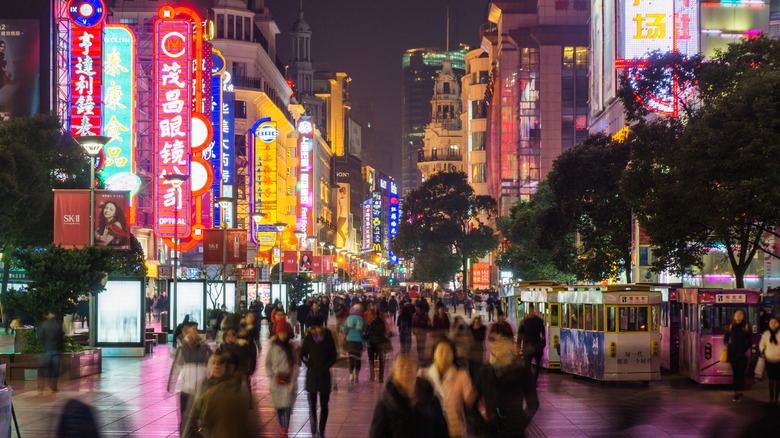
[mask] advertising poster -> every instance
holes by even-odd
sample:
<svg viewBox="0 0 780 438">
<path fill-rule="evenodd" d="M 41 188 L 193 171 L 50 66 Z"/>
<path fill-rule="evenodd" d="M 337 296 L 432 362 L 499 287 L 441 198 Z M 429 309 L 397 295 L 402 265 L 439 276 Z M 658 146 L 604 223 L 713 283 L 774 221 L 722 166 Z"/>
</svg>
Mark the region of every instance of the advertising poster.
<svg viewBox="0 0 780 438">
<path fill-rule="evenodd" d="M 144 319 L 144 307 L 142 301 L 141 280 L 112 280 L 107 282 L 105 291 L 99 295 L 97 313 L 98 317 L 97 338 L 97 343 L 113 343 L 142 344 L 142 326 Z"/>
<path fill-rule="evenodd" d="M 314 184 L 313 167 L 313 163 L 315 159 L 315 155 L 313 147 L 314 127 L 310 116 L 302 116 L 298 123 L 299 171 L 298 175 L 299 179 L 298 184 L 298 207 L 297 211 L 298 215 L 296 223 L 297 228 L 303 231 L 309 235 L 313 234 L 313 188 Z"/>
<path fill-rule="evenodd" d="M 284 268 L 283 273 L 297 273 L 298 256 L 297 251 L 284 251 Z"/>
<path fill-rule="evenodd" d="M 350 183 L 338 183 L 337 196 L 337 209 L 336 213 L 337 217 L 336 228 L 337 233 L 336 238 L 336 247 L 339 248 L 346 246 L 348 239 L 348 221 L 350 206 Z"/>
<path fill-rule="evenodd" d="M 39 104 L 40 88 L 40 47 L 39 20 L 5 19 L 0 18 L 0 121 L 7 120 L 11 117 L 30 116 L 40 112 Z"/>
<path fill-rule="evenodd" d="M 118 250 L 130 250 L 131 236 L 129 225 L 129 205 L 128 192 L 104 191 L 99 190 L 95 192 L 95 227 L 94 231 L 95 235 L 94 241 L 96 247 L 109 247 Z M 87 205 L 89 205 L 89 191 L 85 190 L 87 197 Z"/>
<path fill-rule="evenodd" d="M 490 287 L 490 264 L 486 263 L 475 263 L 472 268 L 472 279 L 474 288 L 486 288 Z"/>
<path fill-rule="evenodd" d="M 251 303 L 252 302 L 259 298 L 263 305 L 268 305 L 271 301 L 271 284 L 267 283 L 259 283 L 259 291 L 254 283 L 247 283 L 247 302 Z"/>
<path fill-rule="evenodd" d="M 227 264 L 243 264 L 247 262 L 247 234 L 246 230 L 240 229 L 228 229 L 225 237 L 223 230 L 219 229 L 210 229 L 204 231 L 203 264 L 223 264 L 223 256 Z M 227 252 L 223 254 L 223 242 L 227 240 Z"/>
<path fill-rule="evenodd" d="M 314 266 L 313 260 L 312 251 L 300 251 L 300 256 L 298 264 L 298 272 L 304 273 L 311 273 L 313 270 L 313 264 Z"/>
<path fill-rule="evenodd" d="M 89 190 L 55 190 L 54 195 L 54 243 L 62 246 L 65 248 L 83 247 L 89 244 L 90 220 L 89 209 Z"/>
<path fill-rule="evenodd" d="M 333 256 L 327 255 L 329 256 L 313 256 L 312 273 L 315 274 L 321 274 L 326 275 L 334 273 Z"/>
</svg>

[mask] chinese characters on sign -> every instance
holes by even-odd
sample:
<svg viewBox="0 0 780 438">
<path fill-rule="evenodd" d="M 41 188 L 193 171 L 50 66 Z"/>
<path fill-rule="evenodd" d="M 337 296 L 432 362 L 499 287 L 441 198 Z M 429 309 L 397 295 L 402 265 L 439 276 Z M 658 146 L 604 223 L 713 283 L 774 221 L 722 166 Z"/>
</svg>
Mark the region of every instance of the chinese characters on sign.
<svg viewBox="0 0 780 438">
<path fill-rule="evenodd" d="M 634 296 L 624 295 L 620 297 L 620 304 L 636 305 L 643 304 L 649 304 L 648 296 Z"/>
<path fill-rule="evenodd" d="M 133 32 L 124 25 L 106 24 L 103 33 L 104 48 L 103 55 L 103 72 L 104 76 L 103 93 L 103 113 L 105 121 L 103 128 L 103 135 L 112 139 L 104 147 L 104 160 L 99 176 L 105 181 L 106 187 L 112 190 L 129 190 L 134 192 L 138 189 L 137 178 L 133 174 L 135 170 L 134 161 L 135 111 L 135 38 Z"/>
<path fill-rule="evenodd" d="M 226 90 L 227 85 L 225 81 L 230 79 L 223 79 L 222 121 L 221 134 L 222 145 L 221 158 L 222 160 L 221 165 L 222 185 L 230 185 L 234 184 L 235 172 L 234 164 L 235 160 L 235 153 L 234 146 L 235 142 L 234 127 L 234 92 Z"/>
<path fill-rule="evenodd" d="M 381 192 L 372 192 L 372 236 L 373 250 L 379 252 L 382 250 L 382 224 L 381 220 L 382 208 Z"/>
<path fill-rule="evenodd" d="M 716 295 L 716 303 L 746 303 L 746 294 L 735 294 L 731 293 L 729 294 L 720 294 Z"/>
<path fill-rule="evenodd" d="M 190 140 L 191 76 L 190 78 L 191 44 L 190 22 L 183 20 L 157 20 L 155 27 L 155 85 L 156 107 L 155 126 L 156 130 L 155 183 L 155 233 L 161 237 L 186 237 L 190 235 L 191 217 L 191 198 L 189 179 L 183 182 L 167 180 L 166 175 L 182 175 L 189 176 L 191 147 Z"/>
<path fill-rule="evenodd" d="M 472 271 L 472 277 L 473 287 L 478 288 L 490 287 L 490 279 L 491 275 L 490 264 L 486 263 L 474 263 Z"/>
<path fill-rule="evenodd" d="M 211 163 L 214 175 L 221 175 L 222 113 L 222 73 L 224 70 L 224 60 L 219 51 L 212 49 L 211 93 L 211 118 L 213 133 L 212 142 L 204 154 L 204 158 Z M 218 203 L 213 201 L 213 223 L 215 228 L 221 226 L 221 216 Z M 221 178 L 215 177 L 212 182 L 212 194 L 214 199 L 221 196 Z"/>
<path fill-rule="evenodd" d="M 101 103 L 102 77 L 101 73 L 102 43 L 102 22 L 87 28 L 74 24 L 71 29 L 70 48 L 70 132 L 72 136 L 96 136 L 101 135 L 102 120 L 101 115 Z"/>
<path fill-rule="evenodd" d="M 269 127 L 276 129 L 276 123 L 269 118 L 264 118 L 257 121 L 250 131 L 250 167 L 249 171 L 250 185 L 250 212 L 257 213 L 274 217 L 277 201 L 277 143 L 275 138 L 268 142 L 264 142 L 262 138 L 269 139 L 261 134 L 264 128 Z M 264 225 L 257 223 L 253 223 L 252 241 L 256 244 L 264 246 L 270 242 L 264 242 L 263 235 L 275 236 L 276 230 L 270 225 Z M 273 241 L 269 243 L 273 245 Z"/>
<path fill-rule="evenodd" d="M 674 0 L 625 0 L 624 24 L 625 34 L 624 44 L 625 48 L 624 59 L 643 59 L 652 51 L 670 52 L 674 50 Z"/>
<path fill-rule="evenodd" d="M 363 249 L 368 250 L 372 249 L 372 200 L 365 200 L 363 206 Z"/>
<path fill-rule="evenodd" d="M 313 163 L 314 157 L 313 142 L 314 127 L 310 116 L 302 116 L 298 123 L 299 165 L 299 174 L 298 193 L 299 197 L 298 208 L 297 229 L 306 232 L 308 236 L 313 234 L 312 214 L 313 206 Z"/>
<path fill-rule="evenodd" d="M 398 232 L 399 209 L 398 207 L 399 199 L 397 194 L 391 193 L 389 197 L 389 215 L 388 219 L 389 225 L 389 238 L 391 242 L 394 239 Z M 398 257 L 393 254 L 392 249 L 392 245 L 388 245 L 389 253 L 389 259 L 392 264 L 398 264 Z"/>
</svg>

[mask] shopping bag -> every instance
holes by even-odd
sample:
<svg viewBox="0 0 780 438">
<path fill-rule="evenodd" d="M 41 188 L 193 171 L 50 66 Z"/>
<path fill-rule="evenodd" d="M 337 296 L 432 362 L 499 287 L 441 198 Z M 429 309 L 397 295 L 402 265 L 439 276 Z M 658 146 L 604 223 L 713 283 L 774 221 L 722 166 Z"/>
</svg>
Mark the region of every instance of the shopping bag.
<svg viewBox="0 0 780 438">
<path fill-rule="evenodd" d="M 720 358 L 720 362 L 723 363 L 727 363 L 728 361 L 728 350 L 726 349 L 724 349 L 721 354 Z"/>
<path fill-rule="evenodd" d="M 762 355 L 758 359 L 754 372 L 754 377 L 757 379 L 763 379 L 763 377 L 765 370 L 765 359 Z"/>
</svg>

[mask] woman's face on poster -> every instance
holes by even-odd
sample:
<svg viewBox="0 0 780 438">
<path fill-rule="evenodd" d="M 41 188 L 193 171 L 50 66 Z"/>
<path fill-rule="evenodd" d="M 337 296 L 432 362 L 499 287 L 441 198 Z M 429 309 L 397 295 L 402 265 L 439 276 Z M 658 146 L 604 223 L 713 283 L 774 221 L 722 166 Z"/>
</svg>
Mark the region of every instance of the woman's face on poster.
<svg viewBox="0 0 780 438">
<path fill-rule="evenodd" d="M 116 213 L 116 206 L 112 203 L 108 203 L 104 206 L 103 213 L 105 218 L 108 219 L 113 219 Z"/>
</svg>

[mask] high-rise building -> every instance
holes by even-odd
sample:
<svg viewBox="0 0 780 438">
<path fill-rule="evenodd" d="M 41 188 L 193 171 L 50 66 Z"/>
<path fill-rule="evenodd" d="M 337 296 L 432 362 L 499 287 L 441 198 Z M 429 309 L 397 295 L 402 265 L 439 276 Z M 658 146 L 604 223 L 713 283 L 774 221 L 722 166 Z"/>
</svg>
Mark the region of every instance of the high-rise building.
<svg viewBox="0 0 780 438">
<path fill-rule="evenodd" d="M 467 174 L 471 185 L 477 195 L 488 195 L 486 150 L 487 108 L 485 97 L 491 67 L 489 56 L 483 49 L 479 48 L 466 53 L 466 73 L 461 79 L 461 95 L 463 110 L 461 115 L 464 151 L 464 170 Z"/>
<path fill-rule="evenodd" d="M 487 173 L 489 194 L 498 200 L 500 216 L 508 216 L 513 203 L 529 199 L 536 191 L 539 183 L 550 170 L 555 158 L 563 152 L 572 148 L 587 135 L 588 69 L 588 24 L 590 3 L 586 0 L 559 1 L 555 0 L 541 0 L 534 2 L 515 0 L 504 0 L 491 2 L 488 19 L 490 23 L 483 27 L 483 46 L 488 50 L 493 68 L 486 96 L 488 101 L 487 124 Z"/>
<path fill-rule="evenodd" d="M 420 184 L 421 176 L 417 165 L 418 153 L 422 148 L 426 125 L 431 121 L 431 110 L 430 106 L 435 82 L 443 65 L 447 51 L 440 48 L 419 48 L 407 50 L 402 57 L 402 126 L 401 195 L 405 196 L 408 191 L 415 188 Z M 470 50 L 468 46 L 461 44 L 458 48 L 450 52 L 450 58 L 453 72 L 459 77 L 463 75 L 465 71 L 464 55 Z"/>
</svg>

